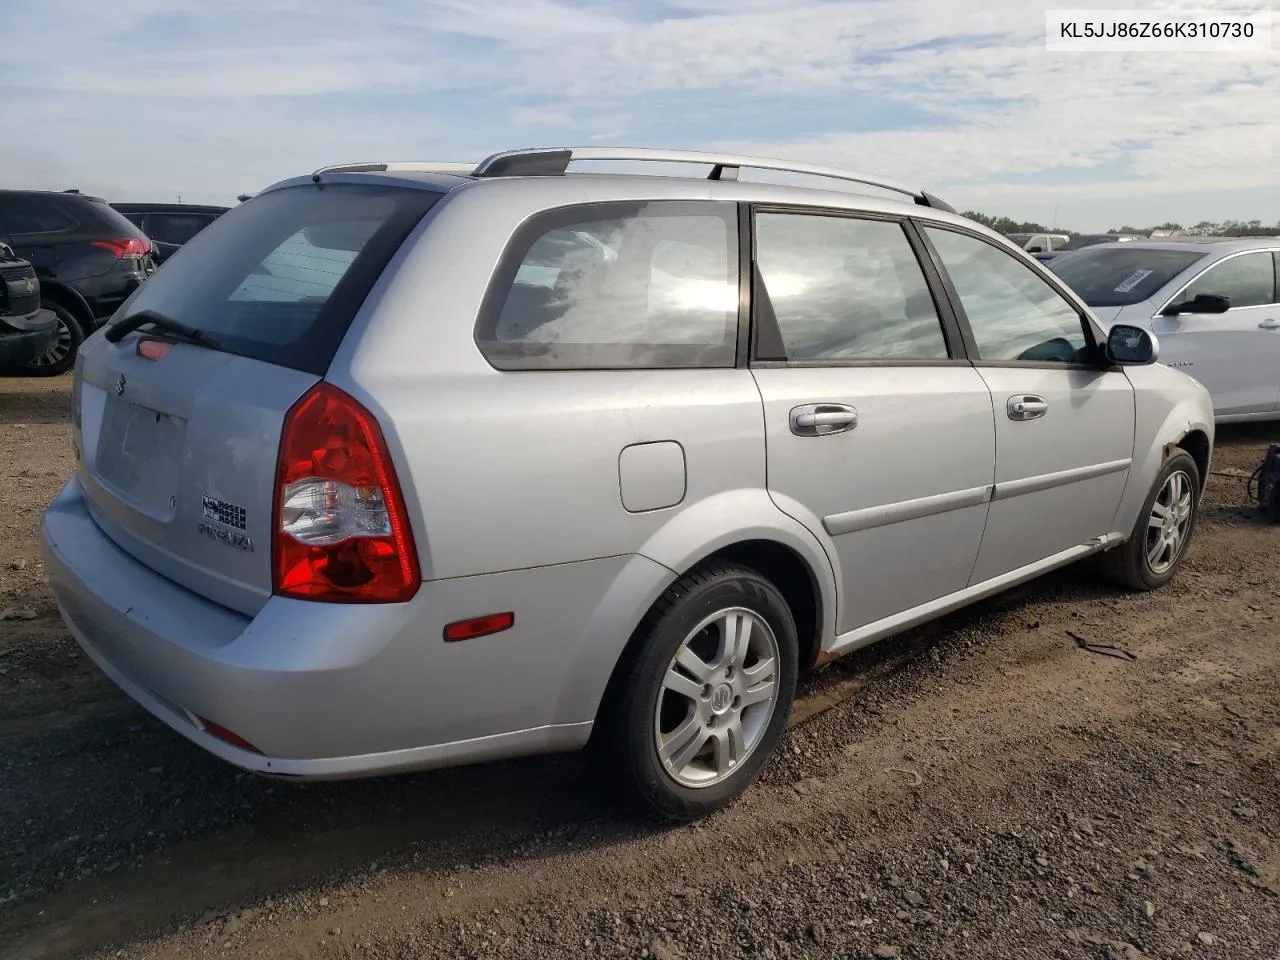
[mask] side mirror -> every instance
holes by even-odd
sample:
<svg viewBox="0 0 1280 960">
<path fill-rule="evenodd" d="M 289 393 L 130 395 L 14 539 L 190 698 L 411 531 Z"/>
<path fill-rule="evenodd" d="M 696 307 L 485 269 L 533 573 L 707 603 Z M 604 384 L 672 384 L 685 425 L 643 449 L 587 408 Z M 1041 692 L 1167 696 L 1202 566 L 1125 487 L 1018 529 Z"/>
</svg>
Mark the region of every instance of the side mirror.
<svg viewBox="0 0 1280 960">
<path fill-rule="evenodd" d="M 1184 313 L 1197 314 L 1218 314 L 1227 312 L 1230 308 L 1230 299 L 1224 296 L 1209 294 L 1199 294 L 1192 300 L 1179 303 L 1171 304 L 1163 311 L 1163 315 L 1174 316 Z"/>
<path fill-rule="evenodd" d="M 1106 359 L 1111 363 L 1117 365 L 1148 365 L 1156 362 L 1159 354 L 1159 343 L 1154 334 L 1142 328 L 1121 324 L 1110 327 L 1105 348 Z"/>
<path fill-rule="evenodd" d="M 1040 253 L 1044 252 L 1043 248 L 1039 245 L 1034 245 L 1027 248 L 1027 252 L 1032 253 Z"/>
</svg>

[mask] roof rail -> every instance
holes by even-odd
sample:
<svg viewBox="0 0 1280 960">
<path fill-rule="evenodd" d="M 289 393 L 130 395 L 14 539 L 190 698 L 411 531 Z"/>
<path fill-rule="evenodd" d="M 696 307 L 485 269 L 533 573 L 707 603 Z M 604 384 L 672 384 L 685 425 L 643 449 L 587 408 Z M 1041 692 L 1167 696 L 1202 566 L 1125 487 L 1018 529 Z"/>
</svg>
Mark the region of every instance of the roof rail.
<svg viewBox="0 0 1280 960">
<path fill-rule="evenodd" d="M 390 162 L 359 162 L 328 165 L 314 171 L 313 176 L 329 173 L 348 172 L 414 172 L 470 176 L 475 168 L 472 163 L 444 162 L 394 161 Z"/>
<path fill-rule="evenodd" d="M 688 151 L 643 148 L 566 147 L 513 150 L 491 155 L 476 167 L 472 175 L 478 177 L 527 176 L 553 176 L 565 174 L 572 161 L 638 161 L 711 165 L 709 180 L 735 180 L 741 168 L 758 169 L 801 174 L 862 184 L 909 196 L 916 204 L 953 212 L 954 208 L 929 193 L 878 177 L 841 169 L 783 160 Z"/>
</svg>

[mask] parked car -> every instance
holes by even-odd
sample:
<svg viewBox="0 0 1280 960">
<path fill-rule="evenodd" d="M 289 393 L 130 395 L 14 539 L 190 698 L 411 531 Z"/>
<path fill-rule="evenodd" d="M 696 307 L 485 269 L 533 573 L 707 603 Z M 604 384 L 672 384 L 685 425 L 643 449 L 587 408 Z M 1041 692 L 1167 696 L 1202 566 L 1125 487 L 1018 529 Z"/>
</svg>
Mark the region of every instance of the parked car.
<svg viewBox="0 0 1280 960">
<path fill-rule="evenodd" d="M 1049 253 L 1058 251 L 1070 241 L 1071 237 L 1067 234 L 1053 233 L 1043 234 L 1016 233 L 1007 235 L 1009 239 L 1021 248 L 1031 253 Z"/>
<path fill-rule="evenodd" d="M 30 263 L 18 257 L 14 251 L 4 243 L 0 243 L 0 370 L 9 370 L 26 364 L 45 353 L 54 339 L 57 319 L 51 312 L 41 308 L 40 285 L 34 269 Z"/>
<path fill-rule="evenodd" d="M 218 219 L 147 283 L 81 351 L 74 385 L 75 474 L 43 516 L 45 567 L 69 628 L 90 657 L 139 703 L 196 744 L 249 771 L 302 779 L 358 777 L 589 746 L 626 795 L 661 817 L 691 819 L 722 806 L 751 784 L 782 735 L 800 671 L 1090 555 L 1127 588 L 1153 590 L 1173 578 L 1191 538 L 1215 429 L 1207 392 L 1184 374 L 1156 364 L 1157 338 L 1138 327 L 1102 328 L 1068 287 L 1002 238 L 922 191 L 824 167 L 693 153 L 593 148 L 501 153 L 460 175 L 414 164 L 338 166 L 276 184 Z M 879 187 L 905 200 L 736 180 L 739 167 L 778 169 Z M 568 173 L 573 159 L 707 164 L 711 178 Z"/>
<path fill-rule="evenodd" d="M 1280 260 L 1280 238 L 1217 239 L 1188 237 L 1093 247 L 1056 258 L 1049 267 L 1081 297 L 1105 325 L 1120 323 L 1157 333 L 1162 346 L 1161 363 L 1179 368 L 1199 381 L 1209 390 L 1218 422 L 1280 418 L 1280 289 L 1277 284 L 1277 264 Z"/>
<path fill-rule="evenodd" d="M 1034 252 L 1034 256 L 1042 262 L 1047 262 L 1064 253 L 1092 246 L 1104 244 L 1126 243 L 1145 238 L 1136 235 L 1120 234 L 1081 234 L 1071 237 L 1067 242 L 1055 250 Z"/>
<path fill-rule="evenodd" d="M 51 348 L 23 369 L 34 375 L 58 375 L 71 368 L 80 344 L 92 331 L 104 322 L 155 269 L 151 243 L 141 231 L 101 199 L 81 194 L 38 191 L 0 190 L 0 238 L 35 267 L 41 286 L 42 306 L 57 315 L 57 332 Z"/>
<path fill-rule="evenodd" d="M 171 203 L 115 203 L 111 205 L 144 232 L 153 243 L 157 261 L 162 262 L 178 250 L 185 243 L 229 209 L 223 206 Z"/>
</svg>

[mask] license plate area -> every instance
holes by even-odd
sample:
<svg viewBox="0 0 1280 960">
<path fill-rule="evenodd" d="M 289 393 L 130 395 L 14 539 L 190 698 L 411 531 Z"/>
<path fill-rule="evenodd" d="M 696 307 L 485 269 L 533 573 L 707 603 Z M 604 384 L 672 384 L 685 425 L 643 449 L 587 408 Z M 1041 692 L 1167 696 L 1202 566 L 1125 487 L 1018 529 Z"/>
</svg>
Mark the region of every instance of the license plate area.
<svg viewBox="0 0 1280 960">
<path fill-rule="evenodd" d="M 126 401 L 108 397 L 96 454 L 98 479 L 119 498 L 157 519 L 169 521 L 175 511 L 186 425 L 185 420 Z"/>
</svg>

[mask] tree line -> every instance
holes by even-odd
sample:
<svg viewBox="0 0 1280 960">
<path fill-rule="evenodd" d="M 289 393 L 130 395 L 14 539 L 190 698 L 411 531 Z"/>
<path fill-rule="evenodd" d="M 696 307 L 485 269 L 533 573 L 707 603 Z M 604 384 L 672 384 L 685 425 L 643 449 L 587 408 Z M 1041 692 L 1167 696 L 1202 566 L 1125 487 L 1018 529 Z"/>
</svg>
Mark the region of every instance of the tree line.
<svg viewBox="0 0 1280 960">
<path fill-rule="evenodd" d="M 1139 228 L 1126 225 L 1104 231 L 1108 233 L 1149 235 L 1154 230 L 1165 230 L 1204 236 L 1265 236 L 1280 235 L 1280 220 L 1273 225 L 1266 225 L 1260 220 L 1243 221 L 1228 220 L 1219 222 L 1203 221 L 1190 226 L 1169 222 L 1150 227 Z M 1074 236 L 1079 232 L 1049 227 L 1037 222 L 1020 222 L 1007 217 L 992 217 L 976 211 L 964 211 L 962 216 L 976 221 L 1002 234 L 1025 233 L 1063 233 Z"/>
</svg>

